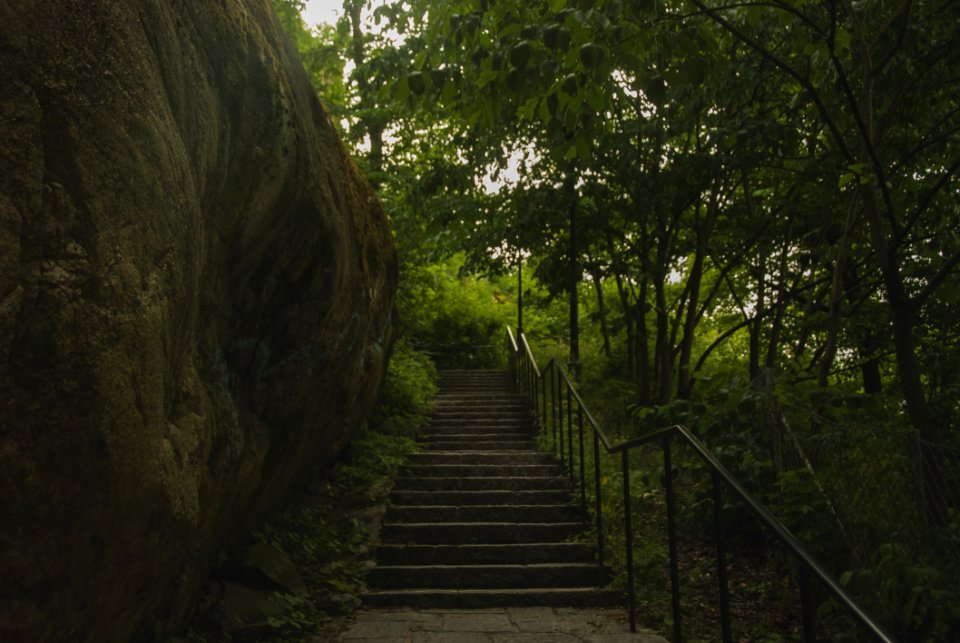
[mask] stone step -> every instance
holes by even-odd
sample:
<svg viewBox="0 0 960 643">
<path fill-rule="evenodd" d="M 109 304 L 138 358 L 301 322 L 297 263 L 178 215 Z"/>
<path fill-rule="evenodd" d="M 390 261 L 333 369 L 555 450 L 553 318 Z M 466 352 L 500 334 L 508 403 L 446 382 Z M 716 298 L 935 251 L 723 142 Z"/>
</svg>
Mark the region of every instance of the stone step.
<svg viewBox="0 0 960 643">
<path fill-rule="evenodd" d="M 429 477 L 398 477 L 394 488 L 399 491 L 513 491 L 532 490 L 570 490 L 568 479 L 558 476 L 534 477 L 533 476 L 519 477 L 483 477 L 453 478 Z"/>
<path fill-rule="evenodd" d="M 369 592 L 364 598 L 364 604 L 373 607 L 404 606 L 415 608 L 480 608 L 505 606 L 522 607 L 542 606 L 561 607 L 605 607 L 617 605 L 621 602 L 621 593 L 608 587 L 584 587 L 576 588 L 497 589 L 445 590 L 440 589 L 428 590 L 386 590 Z"/>
<path fill-rule="evenodd" d="M 465 413 L 445 413 L 431 416 L 428 426 L 449 424 L 447 425 L 468 424 L 487 424 L 493 426 L 500 424 L 525 424 L 528 426 L 533 426 L 533 420 L 527 413 L 477 413 L 473 414 Z"/>
<path fill-rule="evenodd" d="M 381 541 L 389 543 L 441 544 L 454 544 L 469 543 L 478 544 L 527 543 L 549 541 L 564 541 L 583 531 L 583 523 L 578 521 L 561 523 L 439 523 L 435 522 L 423 523 L 400 523 L 384 522 L 381 529 Z"/>
<path fill-rule="evenodd" d="M 405 465 L 400 473 L 401 476 L 414 477 L 471 478 L 480 477 L 545 477 L 563 475 L 563 469 L 557 464 L 457 464 L 445 465 L 433 464 L 429 465 Z"/>
<path fill-rule="evenodd" d="M 464 377 L 441 374 L 438 382 L 440 390 L 459 387 L 472 387 L 482 385 L 493 385 L 502 387 L 508 391 L 513 385 L 514 379 L 508 374 L 502 373 L 482 376 L 474 376 Z"/>
<path fill-rule="evenodd" d="M 483 393 L 445 393 L 441 391 L 433 399 L 434 407 L 455 408 L 473 408 L 477 407 L 486 408 L 500 406 L 521 407 L 525 409 L 529 407 L 525 397 L 516 394 L 491 392 Z"/>
<path fill-rule="evenodd" d="M 394 490 L 391 495 L 391 501 L 399 505 L 412 506 L 423 504 L 430 505 L 491 505 L 496 504 L 505 505 L 528 504 L 569 504 L 571 500 L 571 492 L 567 489 L 545 490 L 474 490 L 470 491 L 430 490 Z"/>
<path fill-rule="evenodd" d="M 446 436 L 450 435 L 479 434 L 487 435 L 494 434 L 508 434 L 512 436 L 520 435 L 532 438 L 535 434 L 533 429 L 529 423 L 516 422 L 495 424 L 489 423 L 441 423 L 428 425 L 422 436 Z"/>
<path fill-rule="evenodd" d="M 584 532 L 584 512 L 571 493 L 571 484 L 555 458 L 538 450 L 534 420 L 527 400 L 516 394 L 513 378 L 503 371 L 441 371 L 441 392 L 434 398 L 435 410 L 420 442 L 423 449 L 411 457 L 396 482 L 380 533 L 378 564 L 368 579 L 367 605 L 459 608 L 505 606 L 607 606 L 619 603 L 619 593 L 605 586 L 610 573 L 596 562 L 592 546 L 570 540 Z"/>
<path fill-rule="evenodd" d="M 582 509 L 579 505 L 565 504 L 567 505 L 475 505 L 461 506 L 427 505 L 393 505 L 386 512 L 385 520 L 398 523 L 449 522 L 497 522 L 560 523 L 582 521 L 584 517 Z"/>
<path fill-rule="evenodd" d="M 506 394 L 514 393 L 512 383 L 512 379 L 505 380 L 494 378 L 470 380 L 456 379 L 449 378 L 439 381 L 439 389 L 441 393 L 459 393 L 479 391 Z"/>
<path fill-rule="evenodd" d="M 481 419 L 495 422 L 502 421 L 529 421 L 531 416 L 527 409 L 522 408 L 518 409 L 506 409 L 498 407 L 488 408 L 478 408 L 474 410 L 467 410 L 460 406 L 457 408 L 434 410 L 430 415 L 433 421 L 444 420 L 465 419 L 472 420 Z"/>
<path fill-rule="evenodd" d="M 455 442 L 459 443 L 503 441 L 512 443 L 521 442 L 531 445 L 531 449 L 535 447 L 535 441 L 531 433 L 506 433 L 501 431 L 493 432 L 476 432 L 472 430 L 466 430 L 467 432 L 454 433 L 450 434 L 435 434 L 427 433 L 421 437 L 421 441 L 429 443 L 440 442 Z"/>
<path fill-rule="evenodd" d="M 502 544 L 400 544 L 384 543 L 379 546 L 377 559 L 381 564 L 390 565 L 441 564 L 447 565 L 468 564 L 511 564 L 556 563 L 593 563 L 594 550 L 586 544 L 569 542 L 538 542 L 536 543 Z"/>
<path fill-rule="evenodd" d="M 581 563 L 537 563 L 528 565 L 511 564 L 499 565 L 425 565 L 377 566 L 368 575 L 368 586 L 376 589 L 417 588 L 455 589 L 538 588 L 579 587 L 606 584 L 608 580 L 606 571 L 597 565 Z"/>
<path fill-rule="evenodd" d="M 538 447 L 533 439 L 525 440 L 488 440 L 484 441 L 474 440 L 468 443 L 452 439 L 434 439 L 422 443 L 426 449 L 442 451 L 459 450 L 465 453 L 514 451 L 527 452 L 533 451 Z"/>
<path fill-rule="evenodd" d="M 548 454 L 541 452 L 518 452 L 512 451 L 477 453 L 473 453 L 458 451 L 423 451 L 412 454 L 409 459 L 409 463 L 417 465 L 428 465 L 435 464 L 439 465 L 462 464 L 466 465 L 485 464 L 509 464 L 513 465 L 526 464 L 555 464 L 556 460 Z"/>
<path fill-rule="evenodd" d="M 450 432 L 474 433 L 519 432 L 524 432 L 528 434 L 533 434 L 534 426 L 530 421 L 522 420 L 503 420 L 499 421 L 485 420 L 451 420 L 445 421 L 430 422 L 425 429 L 425 433 L 433 433 L 441 431 Z"/>
<path fill-rule="evenodd" d="M 472 403 L 461 401 L 454 403 L 435 404 L 429 415 L 434 416 L 440 416 L 457 413 L 476 414 L 490 413 L 531 418 L 533 413 L 528 407 L 498 400 L 478 400 Z"/>
</svg>

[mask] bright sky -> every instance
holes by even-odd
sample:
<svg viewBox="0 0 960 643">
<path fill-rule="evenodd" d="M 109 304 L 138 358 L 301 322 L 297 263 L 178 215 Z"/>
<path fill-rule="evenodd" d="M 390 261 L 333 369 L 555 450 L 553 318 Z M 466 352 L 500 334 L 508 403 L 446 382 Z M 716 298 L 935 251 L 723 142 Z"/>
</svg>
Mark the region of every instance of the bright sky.
<svg viewBox="0 0 960 643">
<path fill-rule="evenodd" d="M 338 16 L 342 14 L 342 0 L 307 0 L 305 9 L 302 14 L 303 18 L 307 25 L 312 26 L 318 23 L 325 22 L 329 24 L 334 24 Z"/>
</svg>

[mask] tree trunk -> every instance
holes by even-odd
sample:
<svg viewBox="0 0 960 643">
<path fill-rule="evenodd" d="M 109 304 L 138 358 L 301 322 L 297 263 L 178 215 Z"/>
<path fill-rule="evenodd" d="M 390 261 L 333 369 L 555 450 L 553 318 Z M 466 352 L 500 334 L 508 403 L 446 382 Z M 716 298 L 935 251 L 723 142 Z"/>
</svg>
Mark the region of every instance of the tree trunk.
<svg viewBox="0 0 960 643">
<path fill-rule="evenodd" d="M 590 263 L 590 272 L 597 298 L 598 306 L 598 312 L 601 329 L 602 339 L 602 353 L 606 358 L 610 358 L 612 354 L 609 331 L 607 320 L 607 313 L 601 277 L 599 268 L 588 255 L 588 260 Z"/>
<path fill-rule="evenodd" d="M 636 340 L 637 344 L 637 365 L 639 373 L 639 383 L 640 403 L 648 405 L 651 401 L 652 380 L 653 381 L 649 347 L 649 332 L 647 324 L 647 300 L 649 287 L 647 281 L 643 280 L 641 284 L 640 293 L 635 305 L 637 312 L 635 317 L 637 326 Z"/>
<path fill-rule="evenodd" d="M 719 215 L 720 208 L 718 204 L 719 190 L 715 182 L 705 220 L 697 229 L 697 245 L 693 263 L 688 280 L 688 299 L 683 334 L 680 344 L 678 367 L 678 387 L 677 392 L 679 397 L 685 399 L 689 397 L 693 385 L 690 367 L 695 332 L 698 319 L 699 301 L 706 254 L 714 225 Z"/>
<path fill-rule="evenodd" d="M 669 336 L 669 317 L 667 308 L 664 275 L 658 274 L 654 283 L 655 297 L 656 331 L 655 365 L 657 374 L 657 402 L 662 405 L 669 402 L 672 394 L 673 366 L 673 352 Z"/>
<path fill-rule="evenodd" d="M 841 301 L 844 295 L 843 278 L 846 271 L 846 266 L 849 243 L 854 230 L 857 217 L 855 203 L 851 202 L 848 206 L 842 235 L 837 242 L 837 252 L 832 271 L 830 298 L 826 327 L 827 333 L 824 347 L 824 351 L 819 363 L 817 381 L 820 388 L 826 389 L 829 383 L 828 378 L 836 353 L 840 322 Z"/>
<path fill-rule="evenodd" d="M 789 239 L 784 241 L 781 251 L 774 318 L 772 320 L 765 361 L 765 367 L 769 369 L 775 369 L 780 347 L 780 339 L 782 334 L 784 317 L 787 305 L 786 298 L 786 288 L 784 284 L 787 272 L 787 263 L 789 243 Z"/>
<path fill-rule="evenodd" d="M 626 363 L 627 371 L 632 381 L 636 381 L 637 377 L 636 358 L 636 336 L 634 328 L 634 317 L 632 312 L 628 294 L 624 286 L 622 276 L 616 268 L 614 273 L 620 302 L 623 311 L 625 323 L 626 343 Z"/>
</svg>

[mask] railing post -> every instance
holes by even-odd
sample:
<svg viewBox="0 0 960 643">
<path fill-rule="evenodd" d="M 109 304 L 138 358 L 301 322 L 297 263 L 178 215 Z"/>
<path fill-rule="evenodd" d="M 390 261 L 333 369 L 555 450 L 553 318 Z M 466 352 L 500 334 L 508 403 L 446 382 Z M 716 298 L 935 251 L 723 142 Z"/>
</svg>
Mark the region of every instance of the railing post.
<svg viewBox="0 0 960 643">
<path fill-rule="evenodd" d="M 569 382 L 567 382 L 566 390 L 567 402 L 567 415 L 568 449 L 569 477 L 571 485 L 575 485 L 575 466 L 573 436 L 573 418 L 571 388 Z"/>
<path fill-rule="evenodd" d="M 517 383 L 517 387 L 520 393 L 523 393 L 524 372 L 525 364 L 525 356 L 522 349 L 522 342 L 518 349 L 518 354 Z"/>
<path fill-rule="evenodd" d="M 542 403 L 541 422 L 538 426 L 541 433 L 544 433 L 549 421 L 547 406 L 547 376 L 546 371 L 541 373 L 540 380 L 541 393 Z"/>
<path fill-rule="evenodd" d="M 809 573 L 805 565 L 802 562 L 799 567 L 799 584 L 801 605 L 802 623 L 803 628 L 802 635 L 802 639 L 803 643 L 815 643 L 816 638 L 815 625 L 815 612 L 812 598 L 810 594 L 811 590 Z"/>
<path fill-rule="evenodd" d="M 527 384 L 526 382 L 527 390 L 527 394 L 528 396 L 533 388 L 533 365 L 531 364 L 527 371 Z"/>
<path fill-rule="evenodd" d="M 664 436 L 663 441 L 664 479 L 667 510 L 667 521 L 672 610 L 673 616 L 673 629 L 674 643 L 681 643 L 682 637 L 678 563 L 677 548 L 676 521 L 676 508 L 672 465 L 671 436 Z"/>
<path fill-rule="evenodd" d="M 604 539 L 602 521 L 602 498 L 601 496 L 602 480 L 600 458 L 600 438 L 598 433 L 595 429 L 593 433 L 594 465 L 595 499 L 594 500 L 597 533 L 598 555 L 599 565 L 602 571 L 605 556 L 604 547 Z"/>
<path fill-rule="evenodd" d="M 551 412 L 552 438 L 551 449 L 555 454 L 557 447 L 557 431 L 557 405 L 558 403 L 556 391 L 556 363 L 551 361 L 551 378 L 550 382 L 551 394 Z"/>
<path fill-rule="evenodd" d="M 586 489 L 585 454 L 584 439 L 583 414 L 583 407 L 578 403 L 577 420 L 579 436 L 579 453 L 581 500 L 584 524 L 588 519 Z"/>
<path fill-rule="evenodd" d="M 627 575 L 628 605 L 630 632 L 636 632 L 636 601 L 634 585 L 633 552 L 633 530 L 631 512 L 628 450 L 624 448 L 621 452 L 622 458 L 622 480 L 624 511 L 625 541 Z"/>
<path fill-rule="evenodd" d="M 539 402 L 540 390 L 539 381 L 536 373 L 532 373 L 533 393 L 533 405 L 532 412 L 536 424 L 539 425 Z"/>
<path fill-rule="evenodd" d="M 722 482 L 719 474 L 715 470 L 712 474 L 715 528 L 718 568 L 717 567 L 718 576 L 722 634 L 724 643 L 730 643 L 732 639 L 730 620 L 729 599 L 726 560 L 726 551 L 724 539 L 722 492 Z"/>
<path fill-rule="evenodd" d="M 564 429 L 563 425 L 564 417 L 564 401 L 562 391 L 562 377 L 558 371 L 557 382 L 558 405 L 557 407 L 558 411 L 559 455 L 562 464 L 566 465 L 565 460 L 564 435 Z"/>
</svg>

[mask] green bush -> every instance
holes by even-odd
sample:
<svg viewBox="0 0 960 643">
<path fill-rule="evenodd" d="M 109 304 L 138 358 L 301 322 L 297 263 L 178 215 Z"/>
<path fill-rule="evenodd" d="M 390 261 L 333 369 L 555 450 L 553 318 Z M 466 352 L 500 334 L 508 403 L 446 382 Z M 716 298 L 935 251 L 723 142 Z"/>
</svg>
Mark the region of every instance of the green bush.
<svg viewBox="0 0 960 643">
<path fill-rule="evenodd" d="M 502 344 L 503 328 L 515 315 L 515 310 L 488 280 L 460 273 L 460 261 L 456 257 L 444 263 L 408 267 L 398 294 L 398 306 L 403 336 L 412 346 L 430 355 L 440 368 L 490 368 L 503 366 Z"/>
<path fill-rule="evenodd" d="M 437 371 L 433 361 L 426 355 L 413 349 L 408 340 L 402 339 L 395 344 L 384 382 L 380 403 L 374 423 L 384 432 L 412 436 L 427 422 L 426 417 L 431 408 L 431 400 L 437 389 Z"/>
</svg>

